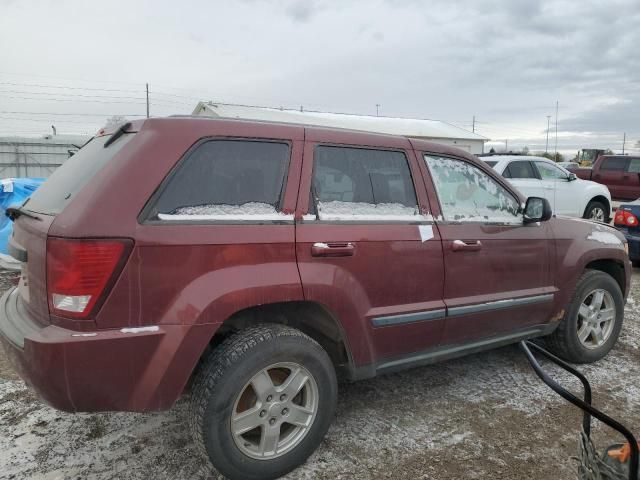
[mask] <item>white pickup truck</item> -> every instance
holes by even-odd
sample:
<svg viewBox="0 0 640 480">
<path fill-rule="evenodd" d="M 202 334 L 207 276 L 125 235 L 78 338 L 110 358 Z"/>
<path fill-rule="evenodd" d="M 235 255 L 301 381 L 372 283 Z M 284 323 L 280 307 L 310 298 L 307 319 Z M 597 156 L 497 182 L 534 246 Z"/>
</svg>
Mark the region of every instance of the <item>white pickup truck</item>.
<svg viewBox="0 0 640 480">
<path fill-rule="evenodd" d="M 480 158 L 510 182 L 527 197 L 533 196 L 548 198 L 554 213 L 560 215 L 586 218 L 608 223 L 612 217 L 612 210 L 611 195 L 607 187 L 595 182 L 581 179 L 572 173 L 546 158 L 533 156 L 505 155 L 482 157 Z"/>
</svg>

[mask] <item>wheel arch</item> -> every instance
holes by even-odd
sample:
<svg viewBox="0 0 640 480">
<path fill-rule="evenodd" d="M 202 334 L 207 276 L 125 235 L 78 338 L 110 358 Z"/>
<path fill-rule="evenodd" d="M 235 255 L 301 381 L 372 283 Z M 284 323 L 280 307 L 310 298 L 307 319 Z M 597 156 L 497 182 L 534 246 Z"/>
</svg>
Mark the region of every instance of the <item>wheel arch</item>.
<svg viewBox="0 0 640 480">
<path fill-rule="evenodd" d="M 249 326 L 268 323 L 286 325 L 301 331 L 319 343 L 329 356 L 339 377 L 350 379 L 354 376 L 354 363 L 346 334 L 341 323 L 336 315 L 327 307 L 317 302 L 301 300 L 302 301 L 285 301 L 255 305 L 243 308 L 235 312 L 225 319 L 212 337 L 201 355 L 200 360 L 192 373 L 192 377 L 196 374 L 200 365 L 209 352 L 231 335 Z"/>
<path fill-rule="evenodd" d="M 627 287 L 627 283 L 624 265 L 621 263 L 613 259 L 596 259 L 598 260 L 593 260 L 585 265 L 585 270 L 597 270 L 609 274 L 616 282 L 620 287 L 620 288 L 624 296 Z"/>
<path fill-rule="evenodd" d="M 606 210 L 607 220 L 609 220 L 611 213 L 611 203 L 609 199 L 605 196 L 601 194 L 594 195 L 590 194 L 587 196 L 589 197 L 585 205 L 583 213 L 583 217 L 587 218 L 586 217 L 589 206 L 592 202 L 600 202 L 605 206 Z"/>
</svg>

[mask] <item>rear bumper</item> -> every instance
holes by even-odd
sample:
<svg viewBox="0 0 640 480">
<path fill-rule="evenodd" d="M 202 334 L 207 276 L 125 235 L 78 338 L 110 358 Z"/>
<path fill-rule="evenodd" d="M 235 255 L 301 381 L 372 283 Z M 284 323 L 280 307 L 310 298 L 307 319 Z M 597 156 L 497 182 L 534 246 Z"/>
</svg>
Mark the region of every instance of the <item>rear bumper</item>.
<svg viewBox="0 0 640 480">
<path fill-rule="evenodd" d="M 42 326 L 30 319 L 21 305 L 22 301 L 15 288 L 5 293 L 0 300 L 0 340 L 10 361 L 27 384 L 32 387 L 45 402 L 60 410 L 72 412 L 164 410 L 171 407 L 182 392 L 202 352 L 218 325 L 185 326 L 179 325 L 87 332 L 77 332 L 52 325 Z"/>
</svg>

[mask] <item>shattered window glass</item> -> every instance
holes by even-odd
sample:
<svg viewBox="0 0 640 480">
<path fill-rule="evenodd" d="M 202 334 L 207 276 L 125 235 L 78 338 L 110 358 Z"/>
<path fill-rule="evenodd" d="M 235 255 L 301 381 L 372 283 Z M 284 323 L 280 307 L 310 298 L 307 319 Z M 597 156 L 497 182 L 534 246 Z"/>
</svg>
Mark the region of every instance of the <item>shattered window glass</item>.
<svg viewBox="0 0 640 480">
<path fill-rule="evenodd" d="M 481 170 L 472 164 L 459 160 L 441 157 L 424 155 L 425 160 L 430 170 L 437 191 L 445 221 L 464 222 L 508 223 L 513 224 L 522 223 L 522 217 L 519 213 L 519 203 L 510 193 Z"/>
</svg>

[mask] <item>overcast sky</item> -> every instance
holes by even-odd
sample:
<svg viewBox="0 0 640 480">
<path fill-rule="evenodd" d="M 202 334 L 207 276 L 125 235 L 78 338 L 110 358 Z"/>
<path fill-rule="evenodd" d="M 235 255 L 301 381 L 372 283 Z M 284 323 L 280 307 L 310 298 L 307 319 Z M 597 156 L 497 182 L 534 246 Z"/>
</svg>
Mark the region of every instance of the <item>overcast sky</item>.
<svg viewBox="0 0 640 480">
<path fill-rule="evenodd" d="M 640 0 L 574 1 L 488 0 L 398 0 L 354 1 L 272 0 L 161 2 L 110 1 L 106 2 L 0 0 L 0 134 L 46 133 L 54 123 L 60 132 L 94 132 L 111 114 L 145 115 L 144 84 L 150 83 L 152 116 L 191 112 L 198 100 L 290 107 L 375 115 L 379 103 L 380 115 L 440 119 L 468 128 L 476 115 L 476 131 L 495 141 L 508 139 L 510 146 L 544 150 L 547 115 L 551 115 L 550 147 L 554 145 L 555 100 L 559 100 L 559 149 L 566 152 L 589 147 L 621 149 L 623 132 L 627 133 L 627 149 L 640 140 Z"/>
</svg>

